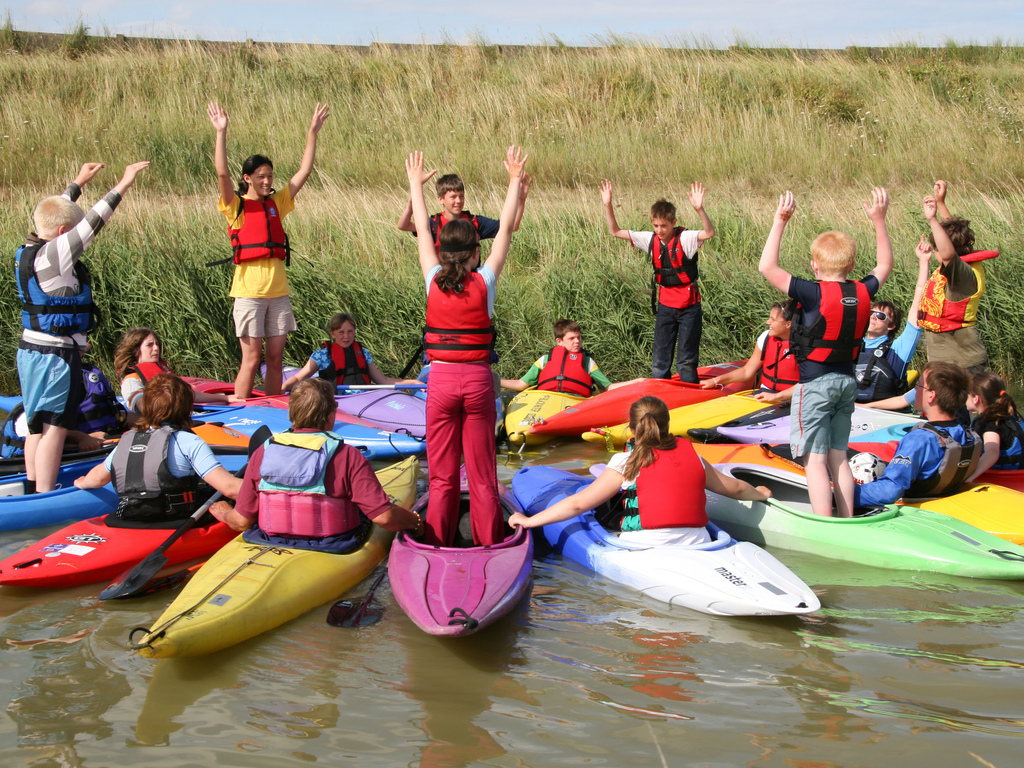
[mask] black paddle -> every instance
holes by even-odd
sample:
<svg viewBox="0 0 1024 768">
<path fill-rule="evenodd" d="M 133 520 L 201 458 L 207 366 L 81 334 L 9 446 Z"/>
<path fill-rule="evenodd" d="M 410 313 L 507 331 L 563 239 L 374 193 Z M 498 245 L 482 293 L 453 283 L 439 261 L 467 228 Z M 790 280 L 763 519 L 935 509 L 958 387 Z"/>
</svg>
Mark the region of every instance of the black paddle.
<svg viewBox="0 0 1024 768">
<path fill-rule="evenodd" d="M 385 568 L 374 582 L 365 596 L 360 601 L 344 600 L 336 602 L 329 611 L 326 620 L 329 625 L 339 627 L 347 627 L 368 626 L 376 623 L 382 618 L 384 611 L 383 607 L 377 606 L 370 607 L 375 592 L 383 580 L 387 572 Z"/>
<path fill-rule="evenodd" d="M 199 519 L 223 494 L 217 492 L 161 544 L 157 549 L 131 569 L 102 590 L 99 596 L 99 600 L 122 599 L 133 597 L 144 593 L 149 583 L 167 563 L 167 558 L 164 554 L 170 546 L 194 526 Z M 252 436 L 249 443 L 249 456 L 272 435 L 271 430 L 264 424 Z M 245 472 L 248 462 L 234 475 L 241 476 Z"/>
</svg>

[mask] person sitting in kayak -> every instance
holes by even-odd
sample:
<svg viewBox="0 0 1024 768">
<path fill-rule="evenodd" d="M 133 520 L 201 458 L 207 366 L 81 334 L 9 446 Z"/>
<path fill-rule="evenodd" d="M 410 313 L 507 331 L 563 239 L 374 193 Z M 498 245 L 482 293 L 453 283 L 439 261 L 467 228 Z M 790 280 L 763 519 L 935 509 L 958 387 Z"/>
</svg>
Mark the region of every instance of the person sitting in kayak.
<svg viewBox="0 0 1024 768">
<path fill-rule="evenodd" d="M 946 496 L 957 492 L 963 482 L 975 473 L 982 455 L 982 442 L 977 433 L 956 419 L 955 414 L 966 404 L 970 381 L 967 371 L 955 364 L 943 362 L 929 362 L 924 367 L 916 384 L 918 406 L 927 420 L 911 429 L 900 441 L 881 478 L 855 487 L 855 507 L 871 507 L 893 503 L 902 498 L 924 498 Z"/>
<path fill-rule="evenodd" d="M 754 486 L 720 472 L 700 458 L 689 441 L 678 439 L 669 432 L 669 411 L 663 400 L 652 396 L 646 396 L 633 403 L 630 410 L 630 428 L 635 435 L 632 450 L 615 455 L 598 478 L 579 492 L 532 516 L 515 513 L 509 518 L 509 525 L 533 528 L 568 519 L 598 507 L 625 490 L 625 515 L 622 519 L 620 538 L 631 543 L 650 545 L 694 545 L 710 541 L 705 503 L 707 490 L 736 499 L 764 501 L 772 495 L 768 488 Z"/>
<path fill-rule="evenodd" d="M 333 386 L 348 385 L 359 385 L 420 384 L 417 380 L 393 378 L 384 375 L 377 367 L 370 352 L 356 340 L 356 322 L 354 317 L 347 313 L 336 313 L 330 320 L 327 328 L 330 338 L 311 354 L 305 366 L 286 380 L 281 389 L 289 392 L 297 383 L 317 374 L 320 379 L 327 381 Z"/>
<path fill-rule="evenodd" d="M 75 486 L 81 489 L 98 489 L 112 480 L 120 500 L 117 510 L 106 518 L 105 523 L 112 527 L 176 527 L 193 514 L 216 489 L 232 500 L 237 496 L 241 481 L 222 467 L 207 443 L 189 431 L 194 392 L 190 386 L 173 374 L 160 374 L 149 380 L 136 429 L 125 434 L 103 464 L 97 465 L 88 474 L 75 480 Z"/>
<path fill-rule="evenodd" d="M 735 382 L 742 382 L 756 377 L 758 388 L 752 395 L 755 399 L 770 405 L 789 402 L 799 378 L 799 370 L 796 358 L 791 352 L 789 342 L 793 315 L 798 303 L 791 299 L 785 302 L 774 302 L 766 323 L 767 328 L 757 339 L 754 352 L 743 366 L 727 373 L 701 382 L 702 389 L 709 389 Z"/>
<path fill-rule="evenodd" d="M 114 355 L 114 365 L 116 374 L 121 378 L 121 396 L 130 411 L 140 412 L 143 399 L 143 393 L 149 380 L 160 374 L 174 374 L 161 355 L 162 343 L 156 332 L 146 327 L 137 327 L 124 332 Z M 245 402 L 233 395 L 193 391 L 193 403 L 216 403 Z"/>
<path fill-rule="evenodd" d="M 423 533 L 423 522 L 416 513 L 392 503 L 382 488 L 369 462 L 355 447 L 347 445 L 331 431 L 335 421 L 336 404 L 334 388 L 323 379 L 310 379 L 296 384 L 289 400 L 290 430 L 274 436 L 254 452 L 245 473 L 235 508 L 215 503 L 210 511 L 234 530 L 244 531 L 245 540 L 251 543 L 337 553 L 350 552 L 360 547 L 368 539 L 373 523 L 391 531 L 408 530 L 415 536 Z"/>
<path fill-rule="evenodd" d="M 430 236 L 434 243 L 435 251 L 439 253 L 439 234 L 444 225 L 453 220 L 466 220 L 472 224 L 477 233 L 479 241 L 495 238 L 500 228 L 500 222 L 491 218 L 472 214 L 464 208 L 466 197 L 464 183 L 457 174 L 446 174 L 436 179 L 435 190 L 443 211 L 429 217 Z M 513 233 L 518 230 L 522 219 L 531 181 L 529 174 L 523 174 L 520 196 L 512 229 Z M 400 217 L 398 224 L 398 230 L 417 234 L 417 228 L 414 219 L 412 197 Z"/>
<path fill-rule="evenodd" d="M 1005 381 L 991 372 L 985 371 L 972 375 L 966 408 L 976 415 L 971 427 L 982 437 L 984 449 L 978 466 L 968 479 L 969 483 L 988 469 L 1007 470 L 1019 470 L 1024 468 L 1024 424 L 1013 399 L 1008 393 Z"/>
<path fill-rule="evenodd" d="M 582 348 L 582 329 L 578 322 L 561 318 L 554 325 L 555 346 L 547 353 L 541 356 L 521 379 L 512 380 L 502 379 L 500 383 L 503 388 L 519 391 L 532 387 L 545 391 L 559 392 L 586 397 L 597 391 L 611 389 L 621 385 L 612 384 L 600 369 L 587 350 Z"/>
</svg>

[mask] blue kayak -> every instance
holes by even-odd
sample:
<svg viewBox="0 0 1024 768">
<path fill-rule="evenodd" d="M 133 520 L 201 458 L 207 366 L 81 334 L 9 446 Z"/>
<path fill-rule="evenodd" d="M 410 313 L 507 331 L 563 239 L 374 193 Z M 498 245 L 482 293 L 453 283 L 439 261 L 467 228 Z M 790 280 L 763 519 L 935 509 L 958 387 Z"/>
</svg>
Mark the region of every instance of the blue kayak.
<svg viewBox="0 0 1024 768">
<path fill-rule="evenodd" d="M 72 485 L 75 479 L 87 473 L 100 459 L 62 465 L 57 478 L 58 488 L 52 492 L 24 495 L 25 475 L 15 475 L 4 479 L 0 486 L 0 530 L 18 530 L 36 527 L 47 526 L 105 515 L 113 511 L 118 504 L 118 496 L 110 484 L 99 489 L 81 490 Z M 218 457 L 225 468 L 233 472 L 241 468 L 248 459 L 243 455 L 227 455 Z"/>
<path fill-rule="evenodd" d="M 345 443 L 358 449 L 367 459 L 391 461 L 422 454 L 425 450 L 425 440 L 407 435 L 344 422 L 336 421 L 333 431 L 344 439 Z M 251 405 L 192 416 L 195 423 L 216 423 L 250 437 L 256 430 L 265 425 L 275 433 L 286 431 L 290 426 L 287 408 L 267 403 L 256 403 Z"/>
</svg>

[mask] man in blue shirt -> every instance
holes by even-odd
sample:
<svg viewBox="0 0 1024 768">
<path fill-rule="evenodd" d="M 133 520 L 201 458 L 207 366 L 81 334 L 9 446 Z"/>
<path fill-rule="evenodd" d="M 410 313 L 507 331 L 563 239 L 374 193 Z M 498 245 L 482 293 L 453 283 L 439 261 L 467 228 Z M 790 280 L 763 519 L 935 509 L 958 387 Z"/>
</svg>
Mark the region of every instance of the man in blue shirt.
<svg viewBox="0 0 1024 768">
<path fill-rule="evenodd" d="M 946 496 L 955 493 L 977 465 L 982 452 L 982 443 L 977 434 L 957 420 L 954 414 L 964 406 L 968 393 L 970 379 L 965 370 L 952 363 L 929 362 L 924 368 L 916 386 L 917 406 L 928 421 L 911 430 L 898 444 L 894 456 L 880 479 L 855 487 L 855 507 L 868 507 L 892 503 L 901 498 L 922 498 Z"/>
</svg>

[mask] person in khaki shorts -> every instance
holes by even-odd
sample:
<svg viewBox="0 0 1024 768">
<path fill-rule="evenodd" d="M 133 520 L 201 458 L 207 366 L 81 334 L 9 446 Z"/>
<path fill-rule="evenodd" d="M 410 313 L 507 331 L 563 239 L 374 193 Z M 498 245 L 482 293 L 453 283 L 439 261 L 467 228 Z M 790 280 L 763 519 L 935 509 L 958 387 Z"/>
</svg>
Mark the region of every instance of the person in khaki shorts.
<svg viewBox="0 0 1024 768">
<path fill-rule="evenodd" d="M 273 163 L 264 155 L 253 155 L 244 160 L 238 190 L 233 187 L 227 161 L 226 141 L 228 120 L 227 112 L 215 101 L 208 104 L 208 115 L 216 131 L 215 162 L 220 194 L 218 208 L 226 217 L 233 250 L 234 272 L 230 294 L 235 300 L 233 315 L 236 333 L 241 345 L 241 366 L 235 381 L 235 395 L 239 398 L 250 397 L 265 345 L 266 369 L 264 388 L 265 394 L 280 394 L 282 382 L 283 355 L 288 333 L 296 329 L 285 268 L 290 256 L 289 245 L 281 221 L 294 207 L 294 198 L 310 176 L 314 166 L 317 136 L 329 114 L 328 105 L 317 104 L 307 134 L 307 141 L 299 170 L 281 190 L 273 190 Z"/>
</svg>

